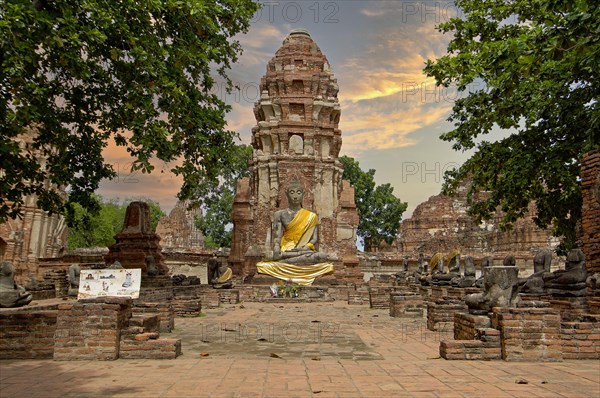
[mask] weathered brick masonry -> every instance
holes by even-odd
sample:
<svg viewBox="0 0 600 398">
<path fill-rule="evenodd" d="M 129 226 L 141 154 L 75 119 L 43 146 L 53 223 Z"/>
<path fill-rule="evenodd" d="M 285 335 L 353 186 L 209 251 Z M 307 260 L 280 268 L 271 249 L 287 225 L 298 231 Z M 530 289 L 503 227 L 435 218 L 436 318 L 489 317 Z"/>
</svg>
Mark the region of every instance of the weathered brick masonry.
<svg viewBox="0 0 600 398">
<path fill-rule="evenodd" d="M 586 259 L 586 266 L 589 274 L 600 273 L 600 150 L 595 150 L 584 155 L 581 162 L 581 185 L 583 202 L 582 207 L 582 233 L 583 249 Z"/>
</svg>

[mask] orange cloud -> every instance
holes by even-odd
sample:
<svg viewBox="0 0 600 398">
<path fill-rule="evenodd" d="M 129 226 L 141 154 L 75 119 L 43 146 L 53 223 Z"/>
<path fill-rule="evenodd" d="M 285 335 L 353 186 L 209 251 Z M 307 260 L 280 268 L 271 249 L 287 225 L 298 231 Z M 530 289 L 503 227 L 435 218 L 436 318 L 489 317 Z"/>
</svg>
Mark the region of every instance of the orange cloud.
<svg viewBox="0 0 600 398">
<path fill-rule="evenodd" d="M 182 178 L 173 174 L 170 170 L 176 163 L 168 163 L 155 159 L 150 162 L 156 167 L 153 172 L 149 174 L 144 174 L 139 171 L 131 171 L 131 167 L 133 159 L 126 150 L 126 148 L 115 144 L 113 140 L 109 140 L 107 147 L 103 151 L 105 162 L 111 164 L 114 169 L 117 173 L 117 177 L 111 180 L 102 180 L 98 193 L 106 198 L 114 199 L 137 198 L 147 198 L 156 201 L 161 205 L 162 209 L 167 212 L 176 204 L 176 194 L 178 193 L 182 183 Z"/>
<path fill-rule="evenodd" d="M 355 155 L 363 151 L 374 149 L 385 149 L 400 148 L 415 145 L 419 142 L 418 138 L 410 135 L 418 130 L 432 125 L 446 118 L 450 110 L 450 105 L 441 106 L 433 108 L 417 105 L 393 112 L 379 111 L 372 111 L 366 114 L 354 109 L 344 112 L 340 121 L 340 127 L 343 133 L 343 151 Z"/>
</svg>

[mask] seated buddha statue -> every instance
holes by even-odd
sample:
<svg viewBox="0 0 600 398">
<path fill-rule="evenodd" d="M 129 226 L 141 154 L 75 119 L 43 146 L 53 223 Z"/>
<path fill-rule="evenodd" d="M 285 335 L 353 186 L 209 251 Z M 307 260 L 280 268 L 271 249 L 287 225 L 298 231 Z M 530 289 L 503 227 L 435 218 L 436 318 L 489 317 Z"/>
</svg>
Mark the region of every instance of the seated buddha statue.
<svg viewBox="0 0 600 398">
<path fill-rule="evenodd" d="M 216 257 L 216 255 L 214 255 L 208 260 L 207 264 L 208 284 L 212 285 L 215 288 L 220 289 L 228 289 L 233 287 L 232 275 L 233 276 L 231 268 L 223 265 L 221 263 Z"/>
<path fill-rule="evenodd" d="M 30 303 L 33 298 L 32 294 L 25 290 L 26 289 L 15 282 L 15 270 L 11 263 L 7 262 L 0 262 L 0 308 L 11 308 L 24 306 Z"/>
<path fill-rule="evenodd" d="M 275 212 L 273 216 L 273 255 L 271 260 L 257 263 L 257 269 L 259 273 L 267 274 L 280 279 L 310 286 L 316 277 L 333 272 L 333 264 L 327 261 L 335 259 L 330 256 L 317 250 L 319 218 L 315 213 L 302 207 L 304 193 L 304 189 L 298 180 L 292 180 L 288 186 L 286 192 L 289 207 Z"/>
</svg>

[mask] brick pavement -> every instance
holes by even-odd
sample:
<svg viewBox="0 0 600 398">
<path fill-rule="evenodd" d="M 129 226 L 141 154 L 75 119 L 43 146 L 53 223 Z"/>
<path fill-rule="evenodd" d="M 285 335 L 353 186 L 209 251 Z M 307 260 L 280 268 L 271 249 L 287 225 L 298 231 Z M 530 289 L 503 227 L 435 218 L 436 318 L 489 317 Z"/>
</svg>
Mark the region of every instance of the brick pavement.
<svg viewBox="0 0 600 398">
<path fill-rule="evenodd" d="M 178 318 L 171 337 L 182 338 L 183 355 L 175 360 L 137 360 L 57 362 L 48 360 L 0 361 L 0 398 L 28 397 L 195 397 L 516 397 L 600 397 L 600 363 L 596 361 L 566 361 L 558 363 L 540 363 L 489 361 L 448 361 L 438 358 L 439 339 L 451 338 L 451 331 L 429 332 L 424 321 L 389 317 L 387 310 L 373 310 L 363 306 L 349 306 L 343 302 L 290 304 L 246 303 L 207 310 L 202 317 Z M 518 384 L 517 380 L 525 380 L 528 384 Z"/>
</svg>

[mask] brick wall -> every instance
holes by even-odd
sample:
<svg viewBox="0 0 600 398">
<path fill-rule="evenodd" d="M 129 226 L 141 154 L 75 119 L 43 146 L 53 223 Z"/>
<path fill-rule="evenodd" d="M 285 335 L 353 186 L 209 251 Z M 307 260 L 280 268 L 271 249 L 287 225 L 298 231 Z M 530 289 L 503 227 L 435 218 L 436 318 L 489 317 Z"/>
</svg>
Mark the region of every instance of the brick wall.
<svg viewBox="0 0 600 398">
<path fill-rule="evenodd" d="M 444 286 L 431 286 L 430 289 L 431 293 L 430 294 L 430 298 L 433 299 L 438 299 L 448 295 L 448 287 Z"/>
<path fill-rule="evenodd" d="M 558 310 L 560 314 L 563 321 L 568 321 L 576 319 L 582 315 L 586 314 L 590 312 L 590 310 L 587 297 L 562 297 L 558 299 L 552 299 L 548 300 L 552 308 Z"/>
<path fill-rule="evenodd" d="M 563 359 L 600 359 L 600 315 L 583 317 L 583 321 L 575 322 L 562 322 L 561 325 L 560 335 L 562 343 Z"/>
<path fill-rule="evenodd" d="M 389 287 L 369 287 L 369 300 L 370 308 L 381 309 L 389 309 L 390 303 L 390 294 L 393 288 Z"/>
<path fill-rule="evenodd" d="M 175 328 L 175 313 L 173 304 L 167 302 L 165 303 L 156 303 L 140 302 L 136 300 L 133 303 L 132 313 L 134 316 L 145 315 L 159 315 L 160 327 L 159 331 L 165 333 L 169 333 Z"/>
<path fill-rule="evenodd" d="M 130 359 L 174 359 L 181 354 L 181 341 L 177 339 L 159 339 L 161 319 L 159 314 L 152 315 L 146 314 L 133 316 L 130 320 L 129 326 L 121 332 L 121 337 L 119 345 L 119 358 Z"/>
<path fill-rule="evenodd" d="M 600 314 L 600 296 L 596 297 L 589 296 L 587 299 L 587 303 L 589 308 L 589 313 L 592 314 Z"/>
<path fill-rule="evenodd" d="M 334 300 L 347 300 L 348 296 L 348 292 L 353 291 L 355 288 L 353 284 L 351 284 L 347 286 L 342 285 L 338 286 L 334 286 L 328 287 L 328 295 Z"/>
<path fill-rule="evenodd" d="M 454 340 L 472 340 L 476 339 L 478 334 L 477 330 L 483 328 L 491 328 L 491 321 L 488 316 L 480 315 L 474 315 L 466 313 L 459 313 L 454 313 Z"/>
<path fill-rule="evenodd" d="M 600 186 L 600 149 L 586 153 L 582 158 L 581 163 L 581 185 L 583 202 L 582 205 L 582 232 L 583 250 L 586 257 L 586 267 L 589 273 L 591 274 L 600 272 L 600 221 Z"/>
<path fill-rule="evenodd" d="M 166 287 L 148 288 L 143 286 L 143 283 L 140 291 L 139 300 L 146 302 L 165 302 L 173 300 L 173 287 Z"/>
<path fill-rule="evenodd" d="M 199 285 L 192 285 L 190 286 L 173 286 L 173 292 L 174 296 L 172 302 L 174 311 L 177 316 L 196 316 L 200 314 L 201 308 L 201 297 L 199 293 Z"/>
<path fill-rule="evenodd" d="M 390 317 L 411 317 L 422 318 L 426 307 L 422 297 L 417 293 L 412 292 L 398 293 L 391 292 L 390 295 Z"/>
<path fill-rule="evenodd" d="M 44 276 L 43 277 L 44 281 L 50 284 L 53 284 L 55 289 L 55 297 L 64 297 L 68 295 L 69 283 L 68 284 L 67 271 L 62 268 L 53 268 L 44 272 Z"/>
<path fill-rule="evenodd" d="M 454 315 L 457 313 L 463 313 L 468 311 L 467 305 L 460 299 L 442 298 L 432 302 L 427 302 L 427 328 L 432 331 L 443 330 L 451 330 L 454 326 Z"/>
<path fill-rule="evenodd" d="M 120 333 L 131 316 L 131 299 L 111 297 L 107 298 L 82 300 L 72 303 L 59 304 L 57 322 L 54 340 L 54 360 L 113 360 L 119 358 L 119 349 Z"/>
<path fill-rule="evenodd" d="M 507 361 L 561 361 L 565 359 L 600 359 L 600 314 L 580 312 L 585 300 L 573 300 L 561 300 L 554 308 L 545 303 L 546 307 L 508 308 L 494 308 L 490 316 L 461 313 L 454 314 L 454 340 L 440 342 L 440 355 L 446 359 L 503 359 Z M 573 305 L 580 308 L 575 312 L 568 312 Z M 594 303 L 596 298 L 590 298 Z"/>
<path fill-rule="evenodd" d="M 494 336 L 495 329 L 487 329 L 490 333 L 488 341 L 478 340 L 465 340 L 443 341 L 440 344 L 440 356 L 445 359 L 452 360 L 494 360 L 501 359 L 501 348 L 498 336 Z"/>
<path fill-rule="evenodd" d="M 463 288 L 449 287 L 447 290 L 447 296 L 453 298 L 464 299 L 466 295 L 481 292 L 481 289 L 474 287 L 467 288 Z"/>
<path fill-rule="evenodd" d="M 424 300 L 429 300 L 432 295 L 432 292 L 431 287 L 427 286 L 420 286 L 419 284 L 418 289 L 419 293 L 420 293 Z"/>
<path fill-rule="evenodd" d="M 53 357 L 54 345 L 54 336 L 56 327 L 58 310 L 54 309 L 48 309 L 44 310 L 36 310 L 28 312 L 22 311 L 4 311 L 0 312 L 0 359 L 48 359 Z"/>
<path fill-rule="evenodd" d="M 550 308 L 493 308 L 494 315 L 497 319 L 500 330 L 502 343 L 502 359 L 509 361 L 563 361 L 560 334 L 560 314 L 558 310 Z"/>
<path fill-rule="evenodd" d="M 357 286 L 354 290 L 348 290 L 348 305 L 365 305 L 370 303 L 369 292 L 368 288 L 364 287 Z"/>
</svg>

